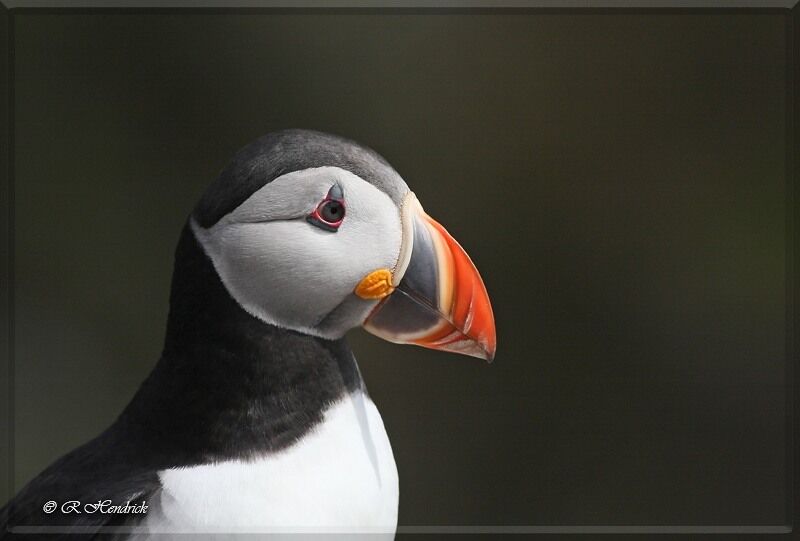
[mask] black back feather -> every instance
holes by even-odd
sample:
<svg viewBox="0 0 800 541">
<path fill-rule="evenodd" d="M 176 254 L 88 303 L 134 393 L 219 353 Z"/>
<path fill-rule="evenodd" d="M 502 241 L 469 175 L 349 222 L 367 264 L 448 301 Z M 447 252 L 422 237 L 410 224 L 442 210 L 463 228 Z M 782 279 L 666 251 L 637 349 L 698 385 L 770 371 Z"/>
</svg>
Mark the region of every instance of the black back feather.
<svg viewBox="0 0 800 541">
<path fill-rule="evenodd" d="M 110 499 L 116 505 L 123 505 L 129 500 L 154 502 L 160 488 L 157 472 L 164 469 L 234 459 L 249 459 L 286 448 L 319 423 L 327 407 L 348 392 L 364 386 L 354 358 L 345 340 L 327 340 L 268 325 L 245 312 L 228 293 L 187 224 L 184 229 L 176 251 L 165 346 L 160 360 L 116 422 L 100 436 L 59 459 L 27 485 L 0 512 L 0 538 L 8 526 L 42 526 L 80 527 L 85 538 L 93 538 L 100 527 L 118 524 L 114 515 L 43 513 L 44 502 L 78 500 L 84 503 Z"/>
</svg>

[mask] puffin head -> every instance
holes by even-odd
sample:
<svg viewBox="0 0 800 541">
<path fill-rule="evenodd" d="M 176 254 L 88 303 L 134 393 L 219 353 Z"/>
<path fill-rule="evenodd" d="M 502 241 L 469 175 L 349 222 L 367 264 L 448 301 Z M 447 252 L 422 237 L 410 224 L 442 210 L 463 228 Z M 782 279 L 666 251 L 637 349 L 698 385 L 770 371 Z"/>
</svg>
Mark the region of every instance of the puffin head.
<svg viewBox="0 0 800 541">
<path fill-rule="evenodd" d="M 399 174 L 376 152 L 342 137 L 306 130 L 288 130 L 267 134 L 239 150 L 201 199 L 191 216 L 189 225 L 231 297 L 249 314 L 271 325 L 328 339 L 337 339 L 358 325 L 389 341 L 457 352 L 489 360 L 494 356 L 496 342 L 493 315 L 485 286 L 467 254 L 442 226 L 429 217 Z"/>
</svg>

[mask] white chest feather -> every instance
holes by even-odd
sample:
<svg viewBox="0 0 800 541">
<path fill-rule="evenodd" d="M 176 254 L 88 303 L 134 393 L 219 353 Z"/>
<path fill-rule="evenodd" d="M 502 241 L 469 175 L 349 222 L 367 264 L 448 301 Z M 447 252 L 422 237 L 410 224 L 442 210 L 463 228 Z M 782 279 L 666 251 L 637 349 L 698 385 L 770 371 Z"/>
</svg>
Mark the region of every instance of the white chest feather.
<svg viewBox="0 0 800 541">
<path fill-rule="evenodd" d="M 147 517 L 144 527 L 150 532 L 385 532 L 393 534 L 396 527 L 398 504 L 398 477 L 392 451 L 380 416 L 374 404 L 359 391 L 352 394 L 330 407 L 321 423 L 291 448 L 253 461 L 234 461 L 159 472 L 162 488 L 158 509 Z"/>
</svg>

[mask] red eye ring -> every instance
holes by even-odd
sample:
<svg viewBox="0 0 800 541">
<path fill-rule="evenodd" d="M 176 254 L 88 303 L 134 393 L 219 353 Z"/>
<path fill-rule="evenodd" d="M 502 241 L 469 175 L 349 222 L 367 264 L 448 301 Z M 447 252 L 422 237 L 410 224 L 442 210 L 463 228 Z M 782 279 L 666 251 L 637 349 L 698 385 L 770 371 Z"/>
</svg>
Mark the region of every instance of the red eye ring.
<svg viewBox="0 0 800 541">
<path fill-rule="evenodd" d="M 336 232 L 342 223 L 345 216 L 346 211 L 341 189 L 338 185 L 334 185 L 330 190 L 326 197 L 314 210 L 307 218 L 308 222 L 327 231 Z"/>
</svg>

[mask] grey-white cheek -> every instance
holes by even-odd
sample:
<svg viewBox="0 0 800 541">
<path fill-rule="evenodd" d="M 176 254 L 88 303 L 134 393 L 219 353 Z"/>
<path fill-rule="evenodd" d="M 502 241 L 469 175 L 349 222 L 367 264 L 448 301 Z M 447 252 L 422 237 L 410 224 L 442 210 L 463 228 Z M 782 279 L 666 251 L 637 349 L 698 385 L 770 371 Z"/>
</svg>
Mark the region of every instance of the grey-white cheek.
<svg viewBox="0 0 800 541">
<path fill-rule="evenodd" d="M 314 297 L 313 307 L 308 305 L 308 292 L 303 291 L 312 283 L 322 281 L 322 267 L 310 263 L 308 255 L 300 250 L 288 252 L 278 232 L 269 230 L 272 224 L 260 224 L 229 224 L 214 229 L 207 237 L 207 247 L 218 273 L 229 292 L 246 311 L 263 320 L 283 327 L 305 329 L 313 324 L 312 312 L 318 309 L 324 311 L 326 303 L 333 309 L 335 291 L 327 290 Z"/>
<path fill-rule="evenodd" d="M 392 202 L 378 200 L 370 208 L 368 216 L 347 216 L 351 220 L 336 233 L 325 232 L 306 223 L 303 219 L 257 223 L 220 223 L 208 230 L 193 224 L 194 231 L 209 256 L 228 291 L 247 312 L 271 324 L 329 338 L 338 338 L 351 328 L 360 324 L 377 302 L 361 300 L 352 293 L 356 284 L 369 272 L 378 268 L 391 268 L 396 261 L 401 243 L 401 233 L 396 207 L 381 208 Z"/>
</svg>

